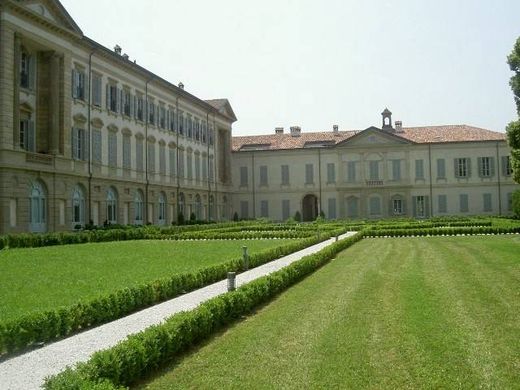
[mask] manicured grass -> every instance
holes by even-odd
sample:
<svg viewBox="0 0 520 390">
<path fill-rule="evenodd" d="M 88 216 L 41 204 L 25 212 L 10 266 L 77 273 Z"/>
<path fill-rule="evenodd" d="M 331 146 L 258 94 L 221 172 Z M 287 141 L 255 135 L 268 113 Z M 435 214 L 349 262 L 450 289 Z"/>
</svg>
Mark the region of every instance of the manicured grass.
<svg viewBox="0 0 520 390">
<path fill-rule="evenodd" d="M 251 253 L 285 244 L 288 240 L 213 241 L 152 241 L 141 240 L 116 242 L 83 244 L 21 249 L 0 250 L 0 322 L 33 311 L 39 311 L 72 304 L 81 299 L 93 298 L 123 288 L 169 276 L 176 273 L 193 271 L 206 266 L 242 257 L 242 246 L 246 245 Z"/>
<path fill-rule="evenodd" d="M 233 326 L 178 362 L 143 386 L 150 389 L 197 388 L 353 388 L 518 388 L 520 380 L 520 238 L 516 236 L 475 236 L 389 239 L 366 239 L 345 251 L 328 265 L 286 292 L 252 316 Z"/>
</svg>

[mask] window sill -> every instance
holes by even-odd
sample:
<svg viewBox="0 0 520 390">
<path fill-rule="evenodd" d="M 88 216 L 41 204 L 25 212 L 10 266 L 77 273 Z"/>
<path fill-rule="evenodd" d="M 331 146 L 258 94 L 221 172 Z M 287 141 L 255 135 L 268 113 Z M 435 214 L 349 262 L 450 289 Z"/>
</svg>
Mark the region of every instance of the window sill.
<svg viewBox="0 0 520 390">
<path fill-rule="evenodd" d="M 74 105 L 75 104 L 77 104 L 84 107 L 87 106 L 87 103 L 84 98 L 73 98 Z"/>
</svg>

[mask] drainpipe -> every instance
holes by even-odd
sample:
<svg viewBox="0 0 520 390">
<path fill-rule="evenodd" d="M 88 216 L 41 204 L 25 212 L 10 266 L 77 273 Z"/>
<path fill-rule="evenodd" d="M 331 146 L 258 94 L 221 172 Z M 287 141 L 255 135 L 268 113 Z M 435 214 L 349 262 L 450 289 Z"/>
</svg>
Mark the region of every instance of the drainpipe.
<svg viewBox="0 0 520 390">
<path fill-rule="evenodd" d="M 431 144 L 428 144 L 429 164 L 429 186 L 430 200 L 429 204 L 430 208 L 430 218 L 433 217 L 433 195 L 432 176 L 432 169 L 431 150 Z"/>
<path fill-rule="evenodd" d="M 207 112 L 206 115 L 206 133 L 207 155 L 207 161 L 206 163 L 207 167 L 206 172 L 207 170 L 207 174 L 208 196 L 208 205 L 207 220 L 209 223 L 210 219 L 211 204 L 210 202 L 211 192 L 210 171 L 210 153 L 209 132 L 209 112 Z M 213 205 L 216 209 L 215 205 L 216 201 L 216 193 L 215 195 Z"/>
<path fill-rule="evenodd" d="M 498 197 L 498 201 L 499 215 L 502 215 L 502 210 L 501 189 L 500 170 L 499 149 L 498 140 L 496 143 L 496 157 L 497 161 L 496 166 L 497 177 Z"/>
<path fill-rule="evenodd" d="M 176 180 L 177 184 L 176 191 L 176 195 L 177 203 L 175 219 L 178 223 L 178 216 L 180 211 L 179 206 L 180 183 L 179 172 L 179 136 L 179 96 L 177 96 L 176 99 L 176 110 L 177 120 L 175 121 L 176 139 Z"/>
<path fill-rule="evenodd" d="M 318 170 L 319 190 L 319 205 L 318 203 L 319 208 L 318 215 L 321 213 L 322 209 L 322 187 L 321 168 L 321 149 L 318 148 Z"/>
<path fill-rule="evenodd" d="M 88 101 L 87 124 L 87 133 L 88 141 L 87 143 L 89 152 L 88 155 L 88 214 L 89 218 L 88 222 L 93 221 L 92 208 L 92 156 L 91 133 L 91 122 L 92 100 L 91 96 L 92 86 L 92 57 L 96 51 L 94 50 L 89 53 L 89 72 L 88 95 Z"/>
<path fill-rule="evenodd" d="M 148 166 L 148 132 L 149 112 L 148 91 L 148 87 L 149 83 L 154 79 L 152 77 L 146 81 L 145 86 L 145 140 L 144 144 L 145 150 L 144 149 L 145 165 L 145 198 L 144 203 L 145 201 L 144 214 L 144 224 L 146 225 L 148 222 L 148 193 L 149 189 Z"/>
<path fill-rule="evenodd" d="M 254 153 L 253 151 L 251 155 L 252 171 L 252 193 L 253 213 L 253 219 L 256 219 L 256 202 L 255 183 L 255 174 L 254 157 Z"/>
</svg>

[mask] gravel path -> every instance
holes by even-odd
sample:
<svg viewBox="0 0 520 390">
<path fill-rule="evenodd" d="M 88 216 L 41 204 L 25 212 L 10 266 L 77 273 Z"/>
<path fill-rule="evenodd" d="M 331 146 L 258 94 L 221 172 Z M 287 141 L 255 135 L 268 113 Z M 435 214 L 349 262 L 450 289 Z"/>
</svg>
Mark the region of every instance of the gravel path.
<svg viewBox="0 0 520 390">
<path fill-rule="evenodd" d="M 41 387 L 46 377 L 59 373 L 68 366 L 87 360 L 94 352 L 111 347 L 125 339 L 128 335 L 139 332 L 152 325 L 157 324 L 176 313 L 193 309 L 203 302 L 227 291 L 227 279 L 213 284 L 143 310 L 128 316 L 43 347 L 0 363 L 0 390 L 22 390 L 37 389 Z M 305 256 L 316 252 L 334 242 L 334 238 L 309 247 L 284 257 L 237 275 L 235 284 L 239 286 L 278 270 Z M 349 232 L 339 237 L 340 239 L 355 234 L 355 232 Z"/>
</svg>

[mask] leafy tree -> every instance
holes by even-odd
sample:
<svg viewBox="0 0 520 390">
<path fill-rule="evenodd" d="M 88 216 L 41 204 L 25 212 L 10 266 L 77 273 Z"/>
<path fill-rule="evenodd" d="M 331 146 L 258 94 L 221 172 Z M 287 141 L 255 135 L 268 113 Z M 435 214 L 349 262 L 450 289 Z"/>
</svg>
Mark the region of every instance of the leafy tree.
<svg viewBox="0 0 520 390">
<path fill-rule="evenodd" d="M 510 80 L 510 85 L 513 92 L 519 118 L 515 121 L 510 122 L 506 129 L 507 133 L 508 143 L 512 150 L 511 155 L 511 164 L 513 172 L 513 179 L 518 183 L 520 183 L 520 36 L 516 42 L 511 53 L 507 58 L 507 62 L 514 73 Z"/>
<path fill-rule="evenodd" d="M 513 192 L 512 197 L 512 209 L 514 213 L 515 217 L 520 218 L 520 190 L 517 190 Z"/>
</svg>

